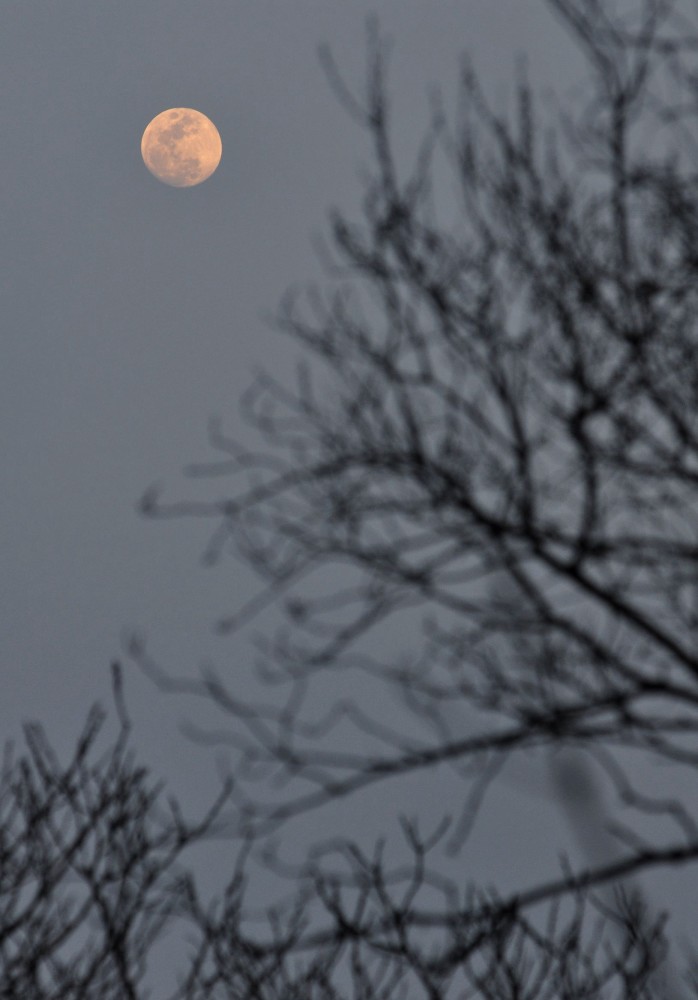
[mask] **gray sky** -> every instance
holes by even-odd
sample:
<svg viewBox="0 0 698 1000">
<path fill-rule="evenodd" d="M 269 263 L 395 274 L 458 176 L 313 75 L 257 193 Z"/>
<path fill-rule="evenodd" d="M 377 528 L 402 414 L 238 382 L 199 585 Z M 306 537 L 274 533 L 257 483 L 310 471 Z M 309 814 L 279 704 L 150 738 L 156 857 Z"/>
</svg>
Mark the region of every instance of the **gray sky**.
<svg viewBox="0 0 698 1000">
<path fill-rule="evenodd" d="M 141 626 L 162 649 L 197 656 L 211 620 L 238 598 L 235 574 L 215 579 L 195 564 L 204 535 L 200 525 L 154 526 L 138 520 L 133 503 L 152 480 L 176 483 L 181 465 L 206 454 L 206 419 L 215 412 L 237 427 L 237 400 L 255 365 L 288 366 L 289 351 L 262 321 L 288 285 L 320 275 L 309 237 L 322 231 L 329 205 L 355 206 L 359 199 L 358 168 L 368 159 L 365 138 L 339 108 L 315 56 L 318 42 L 329 41 L 349 81 L 363 82 L 366 2 L 252 2 L 237 0 L 122 0 L 117 4 L 92 0 L 5 0 L 0 17 L 0 84 L 3 94 L 0 157 L 5 234 L 0 280 L 3 307 L 1 552 L 3 563 L 0 633 L 5 693 L 0 713 L 3 731 L 13 733 L 28 712 L 70 728 L 104 687 L 105 670 L 125 626 Z M 382 0 L 379 10 L 383 27 L 395 40 L 391 79 L 398 141 L 412 149 L 427 118 L 426 86 L 436 81 L 453 94 L 459 51 L 469 45 L 485 77 L 505 96 L 518 46 L 532 52 L 536 75 L 551 78 L 565 66 L 565 36 L 537 2 L 472 0 L 466 4 Z M 213 178 L 196 189 L 177 190 L 157 182 L 142 165 L 139 146 L 142 130 L 155 113 L 174 105 L 196 106 L 215 121 L 223 140 L 223 161 Z"/>
<path fill-rule="evenodd" d="M 458 53 L 468 50 L 495 103 L 513 92 L 516 52 L 528 52 L 532 82 L 552 87 L 560 99 L 582 75 L 581 60 L 541 0 L 379 0 L 196 0 L 4 0 L 0 14 L 0 176 L 4 219 L 0 286 L 3 308 L 0 414 L 3 484 L 0 493 L 0 660 L 3 672 L 0 733 L 17 737 L 22 719 L 38 718 L 58 747 L 67 749 L 92 700 L 108 696 L 108 662 L 120 653 L 123 630 L 141 628 L 160 660 L 192 675 L 205 655 L 242 673 L 249 652 L 242 637 L 229 642 L 211 635 L 211 622 L 244 601 L 252 584 L 249 574 L 230 562 L 208 571 L 197 562 L 208 531 L 201 523 L 148 523 L 138 517 L 133 506 L 145 487 L 158 480 L 177 498 L 183 464 L 206 457 L 206 418 L 216 413 L 239 435 L 237 399 L 260 362 L 280 373 L 290 370 L 290 350 L 262 322 L 289 284 L 321 276 L 309 239 L 322 231 L 330 205 L 351 209 L 360 199 L 358 169 L 369 158 L 365 138 L 339 108 L 316 58 L 317 43 L 328 41 L 347 80 L 362 84 L 366 15 L 374 9 L 394 42 L 389 81 L 398 149 L 412 151 L 427 120 L 427 87 L 438 82 L 447 99 L 455 93 Z M 189 191 L 167 187 L 151 177 L 140 159 L 140 136 L 149 119 L 169 106 L 197 107 L 215 122 L 223 140 L 223 160 L 215 176 Z M 139 746 L 185 798 L 202 802 L 211 758 L 183 743 L 176 726 L 185 706 L 167 701 L 137 674 L 127 685 Z M 522 855 L 528 872 L 554 870 L 562 844 L 562 825 L 545 856 L 534 856 L 541 821 L 553 823 L 553 813 L 508 789 L 494 795 L 490 830 L 504 828 L 516 801 L 520 855 L 486 830 L 472 841 L 486 881 L 517 879 Z"/>
</svg>

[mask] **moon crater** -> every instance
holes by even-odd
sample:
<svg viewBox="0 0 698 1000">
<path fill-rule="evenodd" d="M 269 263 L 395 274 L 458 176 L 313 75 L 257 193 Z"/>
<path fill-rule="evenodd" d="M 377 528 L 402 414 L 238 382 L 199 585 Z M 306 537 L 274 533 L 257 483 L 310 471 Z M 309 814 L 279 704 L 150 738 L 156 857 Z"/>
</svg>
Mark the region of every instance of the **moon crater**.
<svg viewBox="0 0 698 1000">
<path fill-rule="evenodd" d="M 172 108 L 159 113 L 146 127 L 141 140 L 141 152 L 145 164 L 152 174 L 161 181 L 175 187 L 190 187 L 205 181 L 217 169 L 222 153 L 222 143 L 218 131 L 212 121 L 199 111 L 189 108 Z"/>
</svg>

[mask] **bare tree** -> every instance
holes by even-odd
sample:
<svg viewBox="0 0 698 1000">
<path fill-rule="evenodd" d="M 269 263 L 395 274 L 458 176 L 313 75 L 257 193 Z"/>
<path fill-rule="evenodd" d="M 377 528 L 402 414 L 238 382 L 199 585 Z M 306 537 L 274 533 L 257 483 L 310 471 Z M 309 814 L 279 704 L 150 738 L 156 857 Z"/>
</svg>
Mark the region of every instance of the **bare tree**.
<svg viewBox="0 0 698 1000">
<path fill-rule="evenodd" d="M 626 804 L 641 814 L 664 814 L 674 827 L 665 840 L 647 839 L 636 823 L 614 824 L 618 857 L 500 899 L 438 881 L 425 859 L 442 839 L 404 826 L 413 864 L 393 874 L 382 856 L 367 858 L 352 841 L 316 848 L 295 876 L 325 903 L 325 923 L 296 944 L 317 954 L 343 940 L 374 995 L 389 996 L 407 970 L 428 996 L 443 996 L 460 975 L 486 996 L 641 996 L 658 955 L 659 929 L 639 920 L 637 899 L 609 909 L 593 892 L 648 868 L 692 862 L 698 854 L 698 829 L 687 802 L 644 795 L 621 765 L 624 751 L 641 752 L 695 773 L 697 522 L 696 197 L 690 157 L 696 90 L 689 60 L 697 39 L 666 2 L 646 0 L 629 19 L 607 4 L 550 0 L 588 57 L 595 92 L 586 109 L 542 135 L 528 86 L 521 83 L 514 124 L 490 110 L 471 68 L 464 63 L 458 118 L 452 125 L 438 104 L 414 168 L 402 178 L 392 152 L 384 76 L 385 48 L 374 31 L 365 99 L 348 91 L 327 51 L 323 58 L 341 101 L 373 140 L 374 160 L 359 225 L 334 212 L 331 288 L 285 299 L 279 322 L 316 360 L 300 369 L 295 391 L 264 374 L 247 398 L 247 413 L 267 440 L 260 451 L 247 450 L 214 426 L 210 441 L 223 457 L 191 473 L 245 475 L 248 484 L 222 500 L 167 505 L 148 493 L 143 509 L 159 516 L 200 514 L 218 519 L 207 556 L 216 560 L 230 542 L 267 582 L 263 593 L 220 627 L 231 632 L 272 600 L 284 606 L 290 624 L 261 649 L 263 674 L 285 697 L 259 711 L 212 672 L 199 683 L 158 678 L 173 688 L 203 691 L 236 723 L 228 742 L 239 751 L 237 791 L 249 830 L 261 839 L 292 817 L 373 785 L 451 765 L 472 785 L 448 839 L 452 851 L 462 846 L 486 787 L 509 755 L 542 745 L 583 747 L 595 756 Z M 567 965 L 582 910 L 597 907 L 623 928 L 621 950 L 603 973 L 594 968 L 592 943 L 579 969 Z M 422 648 L 408 657 L 376 656 L 371 640 L 385 622 L 420 613 Z M 430 169 L 434 155 L 446 156 L 462 194 L 459 216 L 449 228 L 439 222 Z M 580 908 L 560 936 L 527 923 L 530 908 L 574 898 Z M 376 680 L 394 691 L 418 724 L 399 729 L 370 710 Z M 329 671 L 366 678 L 320 716 L 315 694 Z M 263 804 L 254 793 L 263 765 L 285 794 Z M 388 990 L 362 964 L 371 953 L 398 977 Z M 453 704 L 461 702 L 480 723 L 465 734 L 453 728 Z M 534 986 L 524 986 L 525 955 L 538 954 L 546 972 Z M 426 885 L 444 897 L 428 910 L 418 900 Z M 353 726 L 359 737 L 345 752 L 346 729 Z M 647 142 L 660 133 L 658 152 Z"/>
<path fill-rule="evenodd" d="M 178 681 L 135 642 L 131 653 L 167 689 L 205 695 L 229 723 L 198 738 L 226 743 L 234 757 L 237 834 L 250 852 L 297 887 L 290 904 L 270 914 L 265 933 L 245 937 L 238 869 L 221 902 L 204 905 L 190 880 L 179 904 L 201 929 L 206 946 L 189 979 L 192 995 L 250 997 L 485 997 L 489 1000 L 677 997 L 682 987 L 655 974 L 667 963 L 662 917 L 652 917 L 628 878 L 669 865 L 696 865 L 698 828 L 689 798 L 652 795 L 636 781 L 632 759 L 661 761 L 692 778 L 697 773 L 698 691 L 698 191 L 691 161 L 698 93 L 692 61 L 698 34 L 665 0 L 636 0 L 629 15 L 607 0 L 546 0 L 588 58 L 591 96 L 587 104 L 541 124 L 528 84 L 521 82 L 513 121 L 489 107 L 470 64 L 464 61 L 456 119 L 437 101 L 413 170 L 404 173 L 393 154 L 385 79 L 386 45 L 373 28 L 366 93 L 358 97 L 345 85 L 328 50 L 322 56 L 340 101 L 372 141 L 373 159 L 358 223 L 334 211 L 327 287 L 285 298 L 278 323 L 308 354 L 293 388 L 264 373 L 245 399 L 245 412 L 264 439 L 256 450 L 211 427 L 215 459 L 189 470 L 194 477 L 236 478 L 224 497 L 168 503 L 149 490 L 142 509 L 154 517 L 202 516 L 215 522 L 206 557 L 214 562 L 231 547 L 261 575 L 263 589 L 219 628 L 231 633 L 273 604 L 286 615 L 274 638 L 258 641 L 259 674 L 270 687 L 265 703 L 247 702 L 220 671 Z M 486 890 L 441 874 L 437 857 L 462 850 L 486 790 L 510 757 L 539 747 L 576 748 L 595 760 L 633 817 L 612 826 L 618 853 L 512 892 Z M 316 840 L 301 863 L 286 861 L 274 841 L 293 819 L 380 787 L 445 772 L 461 777 L 463 810 L 430 825 L 401 819 L 405 850 L 398 861 L 383 844 L 367 850 L 354 836 Z M 447 163 L 459 192 L 459 208 L 443 223 L 432 170 Z M 402 710 L 386 714 L 383 691 L 395 697 Z"/>
<path fill-rule="evenodd" d="M 16 759 L 13 746 L 6 746 L 0 782 L 0 993 L 9 1000 L 117 1000 L 166 996 L 160 982 L 154 994 L 147 984 L 159 970 L 152 953 L 175 922 L 184 920 L 188 947 L 181 957 L 178 984 L 168 994 L 171 1000 L 337 997 L 331 978 L 346 946 L 345 934 L 312 950 L 310 960 L 298 961 L 298 947 L 306 945 L 308 897 L 297 897 L 291 908 L 268 912 L 263 939 L 250 933 L 244 902 L 244 870 L 250 843 L 242 847 L 222 900 L 202 903 L 193 874 L 181 863 L 187 849 L 224 830 L 220 813 L 230 790 L 226 787 L 201 823 L 187 824 L 173 798 L 163 805 L 162 786 L 149 780 L 147 769 L 137 764 L 129 747 L 130 726 L 122 695 L 120 669 L 115 665 L 113 673 L 119 732 L 111 746 L 100 756 L 96 745 L 107 715 L 97 706 L 91 711 L 70 762 L 62 766 L 38 725 L 25 726 L 26 753 Z M 352 974 L 366 996 L 392 995 L 392 987 L 404 980 L 404 969 L 364 968 L 362 941 L 352 942 Z M 493 973 L 506 976 L 509 942 L 500 918 L 491 928 L 483 953 L 493 969 L 471 970 L 474 983 L 482 979 L 487 997 Z M 598 972 L 590 967 L 576 971 L 577 959 L 565 950 L 563 966 L 586 983 L 601 983 L 615 974 L 620 958 L 605 956 Z M 640 964 L 633 976 L 641 980 L 651 959 L 653 942 L 627 940 L 625 948 Z M 319 878 L 314 885 L 332 914 L 333 889 Z M 519 922 L 516 933 L 521 942 L 534 932 Z M 375 893 L 382 882 L 367 878 L 366 896 Z M 565 941 L 579 933 L 578 919 L 567 927 Z M 555 961 L 540 962 L 535 974 L 540 978 Z M 439 973 L 419 968 L 421 979 L 439 978 Z"/>
<path fill-rule="evenodd" d="M 187 877 L 180 861 L 188 848 L 211 835 L 227 795 L 227 787 L 202 822 L 185 822 L 175 801 L 163 802 L 162 785 L 151 781 L 146 768 L 136 763 L 129 745 L 130 725 L 122 699 L 120 669 L 113 667 L 115 701 L 120 722 L 118 736 L 105 753 L 99 753 L 98 742 L 107 714 L 98 706 L 91 711 L 70 762 L 61 765 L 39 725 L 25 726 L 26 753 L 17 757 L 11 744 L 6 747 L 0 781 L 0 995 L 8 1000 L 56 1000 L 145 998 L 148 994 L 144 985 L 153 949 L 183 909 Z M 206 949 L 199 933 L 199 947 Z"/>
</svg>

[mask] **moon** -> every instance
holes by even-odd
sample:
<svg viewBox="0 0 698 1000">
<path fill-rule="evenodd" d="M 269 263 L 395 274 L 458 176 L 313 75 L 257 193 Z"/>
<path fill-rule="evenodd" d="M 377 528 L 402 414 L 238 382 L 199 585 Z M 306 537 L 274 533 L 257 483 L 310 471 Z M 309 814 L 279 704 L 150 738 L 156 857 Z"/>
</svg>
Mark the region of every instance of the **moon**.
<svg viewBox="0 0 698 1000">
<path fill-rule="evenodd" d="M 222 142 L 217 128 L 209 118 L 197 110 L 179 107 L 165 110 L 152 119 L 144 131 L 141 142 L 141 152 L 146 167 L 158 180 L 175 187 L 192 187 L 204 181 L 213 174 L 220 162 L 222 153 Z"/>
</svg>

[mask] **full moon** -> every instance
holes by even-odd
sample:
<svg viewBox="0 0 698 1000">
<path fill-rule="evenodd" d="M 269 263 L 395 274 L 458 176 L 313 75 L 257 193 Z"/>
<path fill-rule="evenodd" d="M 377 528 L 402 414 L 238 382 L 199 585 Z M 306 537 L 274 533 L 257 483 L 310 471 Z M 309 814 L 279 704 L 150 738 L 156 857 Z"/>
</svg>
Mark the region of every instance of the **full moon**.
<svg viewBox="0 0 698 1000">
<path fill-rule="evenodd" d="M 204 182 L 216 169 L 222 156 L 222 143 L 218 131 L 212 121 L 199 111 L 188 108 L 172 108 L 159 113 L 147 126 L 141 139 L 141 152 L 145 164 L 152 174 L 161 181 L 175 187 L 189 187 Z"/>
</svg>

